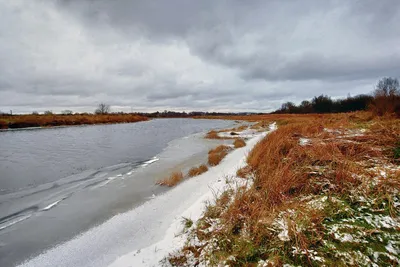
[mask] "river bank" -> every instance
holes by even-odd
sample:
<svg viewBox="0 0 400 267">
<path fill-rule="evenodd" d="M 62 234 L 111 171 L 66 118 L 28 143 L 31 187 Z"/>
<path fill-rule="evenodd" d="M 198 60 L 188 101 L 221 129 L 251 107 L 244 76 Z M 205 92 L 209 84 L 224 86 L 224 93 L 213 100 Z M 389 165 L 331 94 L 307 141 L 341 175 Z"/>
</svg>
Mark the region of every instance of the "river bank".
<svg viewBox="0 0 400 267">
<path fill-rule="evenodd" d="M 182 171 L 182 180 L 172 184 L 173 188 L 153 196 L 141 205 L 127 212 L 118 215 L 69 241 L 55 247 L 26 262 L 21 266 L 107 266 L 116 267 L 139 266 L 241 266 L 246 265 L 263 266 L 291 264 L 308 266 L 339 263 L 343 265 L 399 265 L 400 237 L 400 200 L 398 196 L 400 189 L 399 143 L 400 121 L 392 117 L 378 118 L 368 113 L 351 113 L 331 115 L 274 116 L 278 124 L 272 124 L 271 117 L 251 125 L 241 126 L 224 130 L 214 130 L 202 135 L 201 139 L 224 144 L 208 152 L 208 171 L 194 177 L 187 176 L 189 168 L 205 163 L 207 156 L 203 154 L 202 163 L 189 160 L 185 168 L 180 167 L 164 172 L 163 178 L 175 171 Z M 224 152 L 222 159 L 215 165 L 209 160 L 214 151 Z M 239 140 L 246 141 L 237 145 L 232 144 Z"/>
<path fill-rule="evenodd" d="M 154 251 L 159 253 L 153 255 L 144 253 L 138 261 L 146 260 L 151 257 L 149 264 L 153 263 L 157 265 L 161 255 L 159 242 L 168 242 L 171 235 L 170 227 L 181 225 L 182 215 L 187 216 L 185 212 L 192 213 L 191 217 L 201 213 L 203 201 L 213 195 L 213 191 L 226 184 L 223 176 L 233 174 L 244 163 L 246 155 L 265 133 L 255 132 L 251 139 L 247 142 L 247 146 L 233 150 L 218 166 L 210 168 L 207 172 L 195 177 L 190 178 L 168 191 L 149 200 L 142 205 L 132 210 L 114 217 L 110 220 L 80 235 L 72 240 L 58 246 L 21 265 L 24 266 L 107 266 L 117 260 L 114 264 L 125 263 L 132 267 L 131 257 L 133 251 Z M 220 140 L 207 140 L 214 142 L 225 142 Z M 126 253 L 129 260 L 124 261 Z M 167 253 L 167 247 L 161 251 Z M 169 236 L 166 240 L 165 233 Z M 144 266 L 142 264 L 132 266 Z M 192 166 L 197 165 L 192 162 Z"/>
<path fill-rule="evenodd" d="M 237 186 L 233 186 L 219 195 L 213 203 L 209 204 L 200 218 L 187 226 L 179 249 L 169 253 L 162 263 L 166 266 L 333 266 L 399 266 L 400 244 L 400 152 L 400 121 L 392 116 L 376 117 L 369 113 L 356 113 L 319 116 L 317 120 L 314 116 L 304 117 L 280 118 L 276 116 L 279 127 L 255 146 L 247 158 L 247 166 L 236 174 L 241 177 L 243 182 Z"/>
<path fill-rule="evenodd" d="M 0 115 L 0 129 L 17 129 L 41 127 L 69 126 L 78 125 L 108 124 L 121 123 L 131 123 L 150 120 L 146 117 L 135 114 L 73 114 L 69 115 L 55 114 L 44 114 L 42 115 L 30 114 L 28 115 Z"/>
</svg>

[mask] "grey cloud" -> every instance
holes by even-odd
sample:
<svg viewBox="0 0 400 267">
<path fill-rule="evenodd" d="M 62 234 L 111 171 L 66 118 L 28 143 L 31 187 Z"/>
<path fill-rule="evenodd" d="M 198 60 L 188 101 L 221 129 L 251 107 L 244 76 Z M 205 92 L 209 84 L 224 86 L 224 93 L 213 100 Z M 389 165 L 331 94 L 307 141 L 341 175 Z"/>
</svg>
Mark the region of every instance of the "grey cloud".
<svg viewBox="0 0 400 267">
<path fill-rule="evenodd" d="M 166 1 L 157 0 L 153 1 L 64 0 L 14 1 L 0 0 L 0 110 L 16 107 L 24 111 L 40 108 L 56 110 L 71 107 L 91 111 L 98 102 L 104 101 L 125 110 L 132 108 L 146 110 L 160 109 L 259 110 L 270 111 L 286 101 L 296 102 L 323 93 L 338 97 L 353 94 L 371 92 L 377 79 L 383 76 L 397 76 L 400 72 L 400 6 L 397 0 L 375 1 L 371 0 L 357 1 L 336 0 L 272 1 L 209 0 L 199 1 L 176 0 Z"/>
</svg>

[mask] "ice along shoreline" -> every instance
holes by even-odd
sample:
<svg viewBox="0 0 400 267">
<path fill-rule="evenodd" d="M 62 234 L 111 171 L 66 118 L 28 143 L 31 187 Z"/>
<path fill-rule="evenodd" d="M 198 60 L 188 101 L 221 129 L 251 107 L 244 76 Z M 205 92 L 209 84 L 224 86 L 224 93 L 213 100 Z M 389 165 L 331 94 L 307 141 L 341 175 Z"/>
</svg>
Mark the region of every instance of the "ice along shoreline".
<svg viewBox="0 0 400 267">
<path fill-rule="evenodd" d="M 201 214 L 204 201 L 212 197 L 216 190 L 222 189 L 225 183 L 224 177 L 235 174 L 237 169 L 245 163 L 246 154 L 266 133 L 262 133 L 249 140 L 246 147 L 235 150 L 226 157 L 221 164 L 202 175 L 190 179 L 180 185 L 128 212 L 118 215 L 101 225 L 91 229 L 72 240 L 58 246 L 21 265 L 22 266 L 93 266 L 132 266 L 133 262 L 140 262 L 140 266 L 157 266 L 159 262 L 172 248 L 167 245 L 171 242 L 176 245 L 179 241 L 170 239 L 174 234 L 175 228 L 181 227 L 181 217 L 188 215 L 193 219 Z M 134 253 L 140 251 L 144 253 Z"/>
</svg>

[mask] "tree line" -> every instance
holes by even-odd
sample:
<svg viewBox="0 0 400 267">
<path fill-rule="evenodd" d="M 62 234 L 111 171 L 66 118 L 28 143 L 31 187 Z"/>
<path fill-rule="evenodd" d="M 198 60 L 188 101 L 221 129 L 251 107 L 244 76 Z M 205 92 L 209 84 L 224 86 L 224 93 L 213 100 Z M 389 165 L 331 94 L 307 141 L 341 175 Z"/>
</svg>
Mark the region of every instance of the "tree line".
<svg viewBox="0 0 400 267">
<path fill-rule="evenodd" d="M 390 113 L 394 113 L 400 116 L 400 96 L 399 81 L 395 78 L 385 77 L 379 81 L 372 95 L 363 94 L 340 99 L 333 99 L 326 95 L 315 96 L 311 101 L 307 100 L 302 101 L 298 106 L 292 102 L 283 103 L 281 107 L 273 113 L 279 114 L 286 113 L 296 114 L 317 113 L 337 113 L 357 111 L 370 110 L 375 114 L 381 116 Z"/>
</svg>

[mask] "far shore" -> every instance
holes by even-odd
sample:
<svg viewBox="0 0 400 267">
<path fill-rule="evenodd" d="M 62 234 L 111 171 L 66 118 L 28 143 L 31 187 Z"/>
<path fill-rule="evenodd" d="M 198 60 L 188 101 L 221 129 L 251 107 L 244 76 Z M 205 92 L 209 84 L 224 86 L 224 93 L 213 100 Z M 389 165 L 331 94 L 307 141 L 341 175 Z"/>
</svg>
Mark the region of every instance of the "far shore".
<svg viewBox="0 0 400 267">
<path fill-rule="evenodd" d="M 104 124 L 127 123 L 131 123 L 150 120 L 147 117 L 135 114 L 73 114 L 69 115 L 53 114 L 47 114 L 41 115 L 32 114 L 28 115 L 0 115 L 0 129 L 13 129 L 34 128 L 32 129 L 50 127 L 68 126 L 85 125 Z"/>
</svg>

